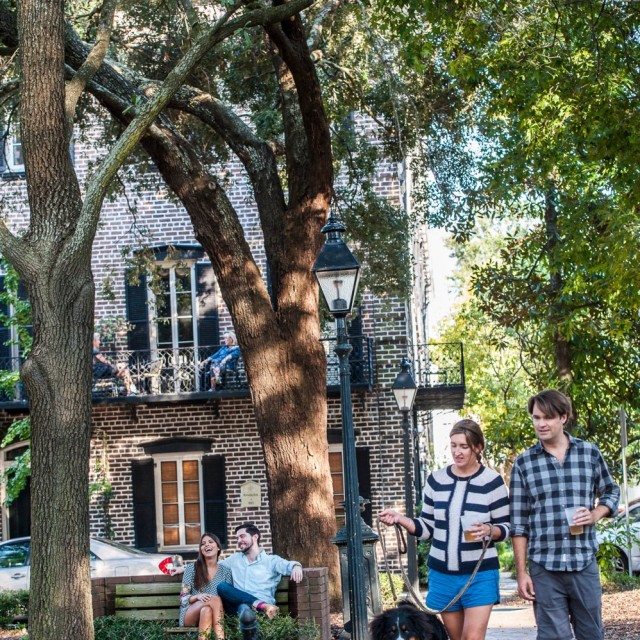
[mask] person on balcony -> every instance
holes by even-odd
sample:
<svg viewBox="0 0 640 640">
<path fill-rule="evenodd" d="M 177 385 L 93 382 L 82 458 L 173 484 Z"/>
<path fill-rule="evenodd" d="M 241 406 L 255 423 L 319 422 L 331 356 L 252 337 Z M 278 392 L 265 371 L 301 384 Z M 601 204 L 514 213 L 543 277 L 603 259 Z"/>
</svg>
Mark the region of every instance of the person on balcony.
<svg viewBox="0 0 640 640">
<path fill-rule="evenodd" d="M 214 391 L 218 385 L 222 382 L 222 376 L 225 371 L 235 371 L 237 368 L 240 351 L 235 334 L 231 332 L 224 332 L 223 337 L 224 343 L 222 347 L 207 359 L 201 363 L 200 367 L 203 368 L 209 365 L 211 391 Z"/>
<path fill-rule="evenodd" d="M 124 385 L 126 395 L 135 395 L 137 390 L 132 380 L 130 372 L 126 364 L 120 363 L 116 366 L 111 363 L 100 351 L 100 333 L 96 332 L 93 336 L 93 376 L 94 380 L 113 378 L 120 378 Z"/>
</svg>

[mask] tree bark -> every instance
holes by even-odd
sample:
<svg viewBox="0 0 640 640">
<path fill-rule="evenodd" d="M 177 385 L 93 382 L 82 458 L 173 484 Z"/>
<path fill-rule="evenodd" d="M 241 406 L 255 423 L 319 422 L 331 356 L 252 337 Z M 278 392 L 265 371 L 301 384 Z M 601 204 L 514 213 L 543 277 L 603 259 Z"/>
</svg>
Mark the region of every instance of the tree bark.
<svg viewBox="0 0 640 640">
<path fill-rule="evenodd" d="M 32 465 L 31 597 L 29 607 L 29 637 L 35 640 L 54 638 L 93 638 L 91 597 L 90 588 L 88 471 L 91 415 L 91 357 L 90 348 L 93 319 L 94 290 L 90 260 L 90 246 L 70 251 L 74 229 L 83 204 L 69 153 L 65 128 L 64 43 L 64 3 L 24 0 L 19 4 L 18 25 L 20 42 L 35 45 L 20 47 L 22 73 L 21 96 L 21 135 L 28 177 L 27 187 L 31 216 L 29 231 L 19 245 L 2 246 L 26 284 L 32 308 L 34 334 L 33 349 L 21 372 L 30 401 Z"/>
</svg>

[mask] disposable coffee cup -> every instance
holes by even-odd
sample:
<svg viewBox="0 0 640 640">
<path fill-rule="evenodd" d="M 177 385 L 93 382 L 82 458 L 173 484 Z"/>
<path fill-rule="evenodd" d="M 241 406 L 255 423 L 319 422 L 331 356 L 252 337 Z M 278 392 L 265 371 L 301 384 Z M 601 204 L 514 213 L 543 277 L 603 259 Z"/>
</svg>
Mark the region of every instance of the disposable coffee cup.
<svg viewBox="0 0 640 640">
<path fill-rule="evenodd" d="M 573 521 L 579 509 L 583 507 L 571 507 L 565 509 L 565 512 L 571 535 L 578 535 L 584 533 L 584 527 L 581 525 L 576 525 Z"/>
<path fill-rule="evenodd" d="M 476 542 L 476 535 L 474 530 L 472 530 L 474 523 L 482 522 L 486 519 L 486 515 L 484 514 L 472 512 L 467 512 L 461 516 L 461 523 L 464 534 L 465 541 L 470 542 Z"/>
</svg>

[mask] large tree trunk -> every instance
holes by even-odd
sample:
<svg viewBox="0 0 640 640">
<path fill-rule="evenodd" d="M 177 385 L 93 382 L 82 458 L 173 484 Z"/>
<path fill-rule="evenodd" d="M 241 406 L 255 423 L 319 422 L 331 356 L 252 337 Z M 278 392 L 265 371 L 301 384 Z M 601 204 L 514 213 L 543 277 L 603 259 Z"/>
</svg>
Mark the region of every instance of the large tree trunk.
<svg viewBox="0 0 640 640">
<path fill-rule="evenodd" d="M 301 224 L 291 224 L 280 230 L 281 244 L 298 249 L 286 273 L 287 286 L 283 287 L 277 311 L 273 306 L 260 272 L 249 256 L 242 229 L 224 193 L 183 145 L 180 137 L 160 126 L 154 130 L 162 139 L 149 135 L 143 142 L 167 183 L 177 194 L 191 217 L 197 238 L 210 256 L 225 301 L 230 311 L 242 351 L 252 396 L 255 416 L 264 452 L 274 550 L 281 555 L 301 561 L 306 566 L 328 566 L 331 574 L 332 601 L 338 602 L 340 587 L 338 553 L 330 540 L 335 534 L 335 519 L 326 430 L 326 359 L 320 339 L 317 286 L 311 270 L 322 237 L 320 227 L 328 210 L 328 201 L 317 211 L 300 214 Z"/>
<path fill-rule="evenodd" d="M 79 189 L 68 150 L 64 109 L 64 3 L 24 0 L 19 3 L 18 23 L 22 71 L 21 104 L 21 134 L 27 172 L 31 225 L 19 251 L 10 245 L 4 249 L 28 287 L 33 316 L 34 346 L 22 373 L 29 399 L 32 428 L 31 597 L 29 607 L 29 637 L 36 640 L 71 638 L 90 639 L 93 635 L 90 585 L 88 477 L 91 406 L 90 388 L 91 366 L 90 344 L 93 320 L 94 290 L 90 266 L 90 246 L 78 250 L 71 240 L 82 206 Z"/>
</svg>

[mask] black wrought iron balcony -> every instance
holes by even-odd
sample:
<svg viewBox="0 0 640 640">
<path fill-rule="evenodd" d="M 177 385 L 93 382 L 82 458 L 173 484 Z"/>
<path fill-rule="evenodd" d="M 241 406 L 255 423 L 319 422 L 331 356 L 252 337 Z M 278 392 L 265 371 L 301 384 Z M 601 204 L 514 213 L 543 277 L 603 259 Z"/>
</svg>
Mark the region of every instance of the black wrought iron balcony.
<svg viewBox="0 0 640 640">
<path fill-rule="evenodd" d="M 349 335 L 349 341 L 352 347 L 352 351 L 349 357 L 352 389 L 372 389 L 374 380 L 373 357 L 373 339 L 363 335 Z M 326 335 L 321 338 L 327 358 L 327 388 L 332 391 L 339 391 L 340 380 L 339 361 L 335 352 L 336 340 L 334 336 Z"/>
<path fill-rule="evenodd" d="M 413 369 L 414 379 L 418 387 L 415 406 L 419 410 L 444 409 L 459 409 L 463 407 L 465 391 L 465 379 L 463 343 L 431 343 L 416 345 L 413 349 L 414 358 Z"/>
<path fill-rule="evenodd" d="M 223 373 L 213 392 L 211 390 L 211 373 L 207 358 L 220 348 L 216 345 L 202 348 L 186 347 L 175 349 L 157 349 L 145 351 L 116 350 L 100 352 L 113 366 L 114 371 L 121 370 L 120 374 L 108 374 L 104 377 L 94 377 L 92 384 L 92 395 L 95 402 L 115 402 L 164 401 L 184 398 L 185 394 L 192 398 L 241 397 L 249 397 L 248 383 L 243 361 L 241 356 L 233 368 Z M 373 376 L 371 339 L 365 336 L 351 336 L 353 351 L 350 359 L 353 388 L 372 388 Z M 8 381 L 5 392 L 0 392 L 0 406 L 23 405 L 27 403 L 25 390 L 17 375 L 21 359 L 0 358 L 0 381 L 4 376 Z M 327 353 L 327 389 L 339 386 L 339 375 L 338 362 L 334 352 L 335 338 L 323 338 L 322 342 Z M 127 395 L 125 379 L 128 375 L 133 393 Z"/>
</svg>

